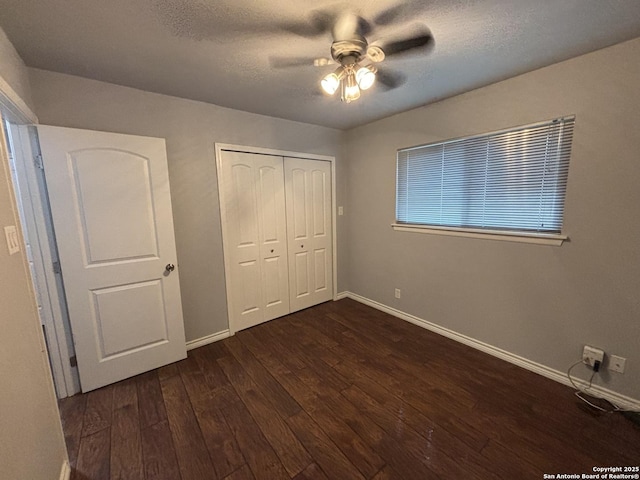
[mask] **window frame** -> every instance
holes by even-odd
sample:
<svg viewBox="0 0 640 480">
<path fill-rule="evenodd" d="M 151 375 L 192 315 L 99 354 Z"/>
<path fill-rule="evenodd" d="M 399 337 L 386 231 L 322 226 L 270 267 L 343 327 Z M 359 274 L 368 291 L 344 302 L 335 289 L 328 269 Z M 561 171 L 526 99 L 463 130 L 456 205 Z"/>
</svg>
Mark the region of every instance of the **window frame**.
<svg viewBox="0 0 640 480">
<path fill-rule="evenodd" d="M 561 233 L 528 231 L 520 230 L 465 227 L 403 222 L 398 221 L 397 217 L 398 201 L 398 177 L 397 177 L 399 157 L 399 153 L 427 147 L 435 147 L 465 140 L 471 140 L 536 128 L 560 121 L 573 121 L 575 126 L 575 115 L 567 115 L 549 120 L 468 136 L 463 136 L 445 140 L 398 149 L 396 155 L 396 172 L 395 221 L 390 225 L 395 231 L 475 238 L 537 244 L 559 246 L 570 239 L 564 230 L 564 210 L 562 220 Z M 566 201 L 566 190 L 563 202 L 563 209 Z"/>
</svg>

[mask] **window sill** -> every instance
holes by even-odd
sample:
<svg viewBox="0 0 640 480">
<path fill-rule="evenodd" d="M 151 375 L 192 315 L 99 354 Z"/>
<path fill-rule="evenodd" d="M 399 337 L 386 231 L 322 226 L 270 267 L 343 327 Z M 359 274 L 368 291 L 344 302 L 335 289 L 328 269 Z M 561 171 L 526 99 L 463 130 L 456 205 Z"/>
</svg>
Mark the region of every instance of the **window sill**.
<svg viewBox="0 0 640 480">
<path fill-rule="evenodd" d="M 438 235 L 456 236 L 463 237 L 515 242 L 555 246 L 561 246 L 564 241 L 568 240 L 568 236 L 553 234 L 525 233 L 526 232 L 508 232 L 497 230 L 488 230 L 447 227 L 430 226 L 394 223 L 390 226 L 396 231 Z"/>
</svg>

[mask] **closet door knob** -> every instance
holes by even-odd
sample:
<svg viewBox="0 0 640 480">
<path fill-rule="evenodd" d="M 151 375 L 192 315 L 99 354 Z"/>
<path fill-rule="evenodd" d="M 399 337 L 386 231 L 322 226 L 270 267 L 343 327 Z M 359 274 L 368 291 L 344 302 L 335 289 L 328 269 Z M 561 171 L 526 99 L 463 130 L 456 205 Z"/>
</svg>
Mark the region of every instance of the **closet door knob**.
<svg viewBox="0 0 640 480">
<path fill-rule="evenodd" d="M 171 264 L 167 264 L 165 268 L 166 271 L 170 273 L 171 272 L 175 269 L 175 265 Z"/>
</svg>

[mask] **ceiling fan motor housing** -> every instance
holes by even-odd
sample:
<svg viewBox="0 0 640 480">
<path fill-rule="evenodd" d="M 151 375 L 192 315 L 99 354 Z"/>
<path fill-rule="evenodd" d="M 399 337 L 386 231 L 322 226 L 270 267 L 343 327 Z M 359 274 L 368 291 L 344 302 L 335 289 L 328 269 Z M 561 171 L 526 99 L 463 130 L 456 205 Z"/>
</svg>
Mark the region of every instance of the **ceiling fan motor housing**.
<svg viewBox="0 0 640 480">
<path fill-rule="evenodd" d="M 347 61 L 349 57 L 354 58 L 354 64 L 362 57 L 366 55 L 368 45 L 366 40 L 363 36 L 359 38 L 353 38 L 349 40 L 336 41 L 332 42 L 331 51 L 332 58 L 337 62 L 343 64 L 343 61 Z"/>
</svg>

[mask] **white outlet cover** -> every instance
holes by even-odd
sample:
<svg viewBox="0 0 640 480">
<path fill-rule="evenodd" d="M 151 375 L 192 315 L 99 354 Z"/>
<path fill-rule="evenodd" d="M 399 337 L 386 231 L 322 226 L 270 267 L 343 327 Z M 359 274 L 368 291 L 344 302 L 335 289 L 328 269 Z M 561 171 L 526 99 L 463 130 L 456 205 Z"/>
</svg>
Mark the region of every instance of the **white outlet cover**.
<svg viewBox="0 0 640 480">
<path fill-rule="evenodd" d="M 620 373 L 624 373 L 624 371 L 626 363 L 626 358 L 614 355 L 613 354 L 610 358 L 609 363 L 609 369 L 616 372 Z"/>
<path fill-rule="evenodd" d="M 20 246 L 19 239 L 17 231 L 16 226 L 12 225 L 13 226 L 5 226 L 4 228 L 8 249 L 10 255 L 17 254 L 20 250 Z"/>
</svg>

